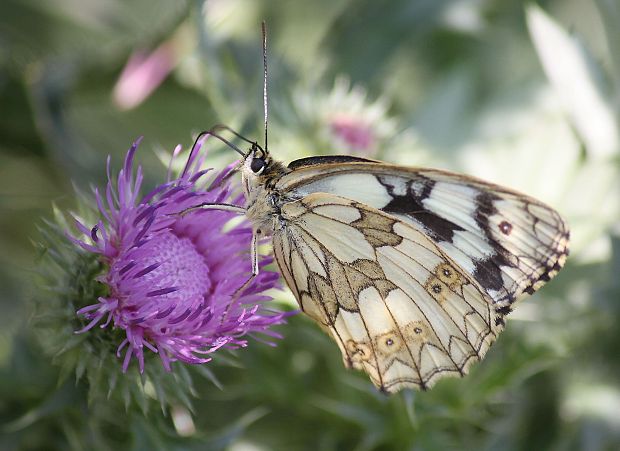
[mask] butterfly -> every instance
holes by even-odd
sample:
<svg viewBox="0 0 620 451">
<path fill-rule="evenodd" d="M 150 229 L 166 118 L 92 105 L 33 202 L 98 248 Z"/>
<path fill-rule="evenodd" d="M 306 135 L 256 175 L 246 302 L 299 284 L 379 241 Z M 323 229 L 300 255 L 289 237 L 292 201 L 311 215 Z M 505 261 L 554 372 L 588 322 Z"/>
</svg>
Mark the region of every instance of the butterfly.
<svg viewBox="0 0 620 451">
<path fill-rule="evenodd" d="M 253 276 L 259 273 L 257 245 L 261 237 L 271 237 L 275 260 L 286 283 L 293 293 L 301 310 L 318 324 L 339 346 L 346 367 L 365 371 L 375 386 L 388 394 L 404 388 L 428 389 L 442 377 L 466 375 L 472 363 L 482 359 L 505 325 L 505 319 L 519 299 L 534 292 L 556 275 L 568 256 L 569 228 L 556 210 L 531 197 L 479 179 L 442 170 L 405 167 L 353 156 L 318 156 L 299 159 L 285 165 L 273 158 L 267 149 L 266 65 L 265 61 L 265 146 L 260 145 L 221 125 L 206 133 L 222 140 L 242 155 L 238 166 L 247 205 L 203 204 L 196 208 L 221 209 L 244 214 L 254 227 L 251 248 Z M 252 145 L 246 153 L 217 133 L 224 128 Z M 266 36 L 263 27 L 263 55 L 266 62 Z"/>
</svg>

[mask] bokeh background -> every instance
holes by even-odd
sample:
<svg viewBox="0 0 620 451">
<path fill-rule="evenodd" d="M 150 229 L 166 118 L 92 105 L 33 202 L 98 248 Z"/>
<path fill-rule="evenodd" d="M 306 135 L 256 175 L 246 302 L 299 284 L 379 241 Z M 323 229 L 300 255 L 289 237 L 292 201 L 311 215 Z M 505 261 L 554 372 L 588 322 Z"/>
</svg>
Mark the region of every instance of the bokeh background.
<svg viewBox="0 0 620 451">
<path fill-rule="evenodd" d="M 620 1 L 553 0 L 536 2 L 513 0 L 344 0 L 286 1 L 218 0 L 196 1 L 2 0 L 0 14 L 0 448 L 8 450 L 158 449 L 299 450 L 567 449 L 608 450 L 620 448 L 620 139 Z M 560 275 L 511 314 L 506 330 L 486 357 L 465 379 L 442 380 L 429 392 L 406 392 L 389 397 L 376 392 L 364 375 L 344 370 L 337 347 L 305 317 L 297 316 L 278 329 L 285 337 L 276 349 L 258 343 L 208 364 L 221 386 L 194 374 L 192 411 L 186 403 L 160 408 L 119 407 L 112 401 L 87 402 L 85 379 L 66 378 L 35 337 L 30 300 L 37 295 L 37 243 L 43 218 L 52 218 L 52 204 L 65 211 L 75 207 L 74 185 L 82 190 L 104 183 L 106 155 L 117 168 L 133 139 L 145 135 L 138 158 L 152 187 L 163 173 L 162 159 L 179 143 L 189 146 L 196 132 L 224 122 L 250 137 L 262 138 L 262 70 L 260 24 L 264 19 L 269 29 L 270 149 L 282 161 L 316 154 L 351 153 L 398 163 L 458 170 L 509 186 L 546 201 L 565 215 L 572 228 L 571 257 Z M 236 155 L 216 146 L 211 151 L 211 165 L 219 168 L 233 161 Z M 275 294 L 283 308 L 292 308 L 290 294 Z"/>
</svg>

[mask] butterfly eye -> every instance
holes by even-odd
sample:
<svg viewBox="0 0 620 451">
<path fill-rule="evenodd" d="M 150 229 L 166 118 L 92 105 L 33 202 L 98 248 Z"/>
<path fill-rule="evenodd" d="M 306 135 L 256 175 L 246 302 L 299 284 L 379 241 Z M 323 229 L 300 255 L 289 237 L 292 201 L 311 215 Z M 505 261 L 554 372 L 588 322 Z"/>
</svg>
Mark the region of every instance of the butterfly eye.
<svg viewBox="0 0 620 451">
<path fill-rule="evenodd" d="M 262 158 L 255 158 L 257 157 L 253 158 L 250 164 L 250 167 L 252 171 L 256 174 L 260 173 L 264 168 L 266 164 L 265 160 Z"/>
</svg>

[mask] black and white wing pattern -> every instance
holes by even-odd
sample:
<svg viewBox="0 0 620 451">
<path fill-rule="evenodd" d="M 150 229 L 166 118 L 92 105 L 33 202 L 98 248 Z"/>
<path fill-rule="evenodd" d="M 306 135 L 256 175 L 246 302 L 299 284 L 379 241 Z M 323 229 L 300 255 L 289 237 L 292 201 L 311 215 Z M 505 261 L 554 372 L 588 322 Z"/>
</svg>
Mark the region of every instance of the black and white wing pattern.
<svg viewBox="0 0 620 451">
<path fill-rule="evenodd" d="M 273 232 L 273 244 L 276 260 L 285 279 L 297 299 L 302 310 L 321 325 L 339 345 L 346 366 L 366 371 L 375 385 L 385 392 L 395 392 L 405 387 L 430 388 L 440 377 L 465 375 L 471 363 L 482 358 L 503 327 L 503 312 L 496 309 L 495 302 L 481 284 L 418 224 L 383 212 L 366 204 L 331 194 L 312 193 L 299 200 L 283 204 L 280 213 L 280 227 Z"/>
<path fill-rule="evenodd" d="M 346 156 L 297 160 L 289 165 L 292 171 L 280 178 L 274 188 L 285 193 L 292 199 L 300 199 L 312 193 L 323 192 L 351 199 L 382 211 L 423 233 L 471 279 L 484 290 L 497 310 L 504 314 L 510 312 L 512 304 L 524 294 L 531 294 L 555 275 L 563 265 L 568 254 L 569 229 L 556 210 L 528 196 L 475 178 L 439 170 L 409 168 Z"/>
</svg>

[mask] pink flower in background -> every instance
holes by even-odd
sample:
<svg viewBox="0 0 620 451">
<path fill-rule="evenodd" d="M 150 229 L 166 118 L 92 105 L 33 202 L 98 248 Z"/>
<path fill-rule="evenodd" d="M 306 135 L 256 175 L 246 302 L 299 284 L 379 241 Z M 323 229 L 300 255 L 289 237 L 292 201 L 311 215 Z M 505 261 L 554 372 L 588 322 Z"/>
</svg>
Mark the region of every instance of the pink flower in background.
<svg viewBox="0 0 620 451">
<path fill-rule="evenodd" d="M 152 52 L 138 51 L 131 55 L 116 84 L 113 91 L 113 102 L 121 109 L 126 110 L 134 108 L 143 102 L 165 79 L 176 65 L 177 59 L 174 45 L 170 42 L 165 42 Z"/>
<path fill-rule="evenodd" d="M 332 133 L 349 147 L 351 151 L 368 151 L 375 146 L 375 137 L 371 125 L 366 123 L 360 119 L 350 115 L 340 114 L 331 118 L 330 122 L 330 126 Z"/>
<path fill-rule="evenodd" d="M 226 183 L 219 184 L 230 168 L 205 181 L 211 170 L 202 168 L 204 154 L 200 154 L 200 143 L 192 152 L 180 176 L 166 181 L 144 196 L 139 195 L 143 177 L 140 166 L 134 173 L 133 162 L 139 139 L 127 153 L 124 165 L 115 182 L 111 176 L 108 159 L 108 183 L 104 194 L 95 191 L 97 205 L 102 218 L 92 229 L 76 219 L 77 226 L 84 236 L 69 238 L 85 250 L 99 255 L 105 271 L 98 280 L 107 286 L 108 293 L 93 304 L 80 309 L 77 313 L 88 322 L 78 333 L 91 333 L 96 324 L 121 329 L 126 337 L 119 344 L 117 354 L 125 350 L 122 368 L 125 372 L 133 356 L 137 359 L 140 371 L 144 372 L 144 354 L 145 348 L 159 355 L 165 368 L 170 370 L 170 362 L 178 360 L 192 365 L 210 361 L 208 355 L 220 348 L 246 347 L 248 337 L 257 334 L 280 338 L 270 327 L 284 322 L 284 318 L 292 313 L 273 312 L 267 305 L 271 299 L 264 291 L 279 286 L 277 273 L 263 269 L 272 259 L 264 256 L 261 260 L 261 272 L 241 293 L 235 293 L 248 278 L 251 271 L 248 250 L 252 231 L 247 222 L 223 229 L 235 214 L 216 210 L 193 210 L 181 215 L 184 210 L 205 202 L 223 202 L 240 204 L 245 200 Z"/>
</svg>

